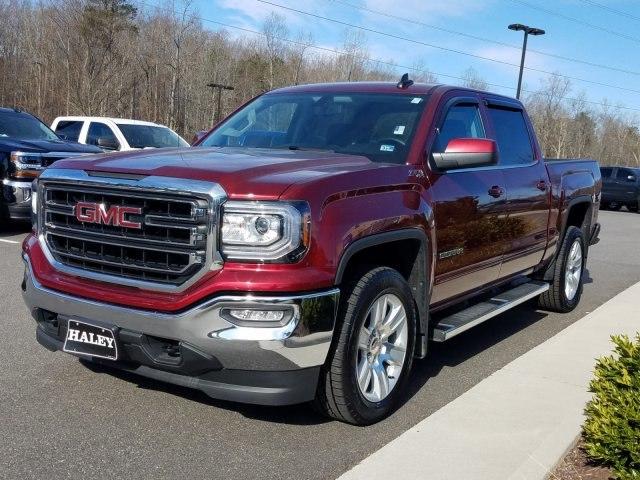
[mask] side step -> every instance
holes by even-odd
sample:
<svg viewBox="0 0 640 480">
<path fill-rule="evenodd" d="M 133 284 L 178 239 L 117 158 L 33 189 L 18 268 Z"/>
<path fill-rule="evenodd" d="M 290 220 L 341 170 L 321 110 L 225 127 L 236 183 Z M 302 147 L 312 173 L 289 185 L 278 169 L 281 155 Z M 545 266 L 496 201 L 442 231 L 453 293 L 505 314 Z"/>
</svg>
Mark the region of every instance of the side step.
<svg viewBox="0 0 640 480">
<path fill-rule="evenodd" d="M 450 339 L 459 334 L 541 294 L 549 289 L 549 284 L 544 282 L 532 281 L 505 291 L 488 300 L 476 304 L 442 319 L 436 324 L 433 333 L 433 340 L 437 342 L 443 342 Z"/>
</svg>

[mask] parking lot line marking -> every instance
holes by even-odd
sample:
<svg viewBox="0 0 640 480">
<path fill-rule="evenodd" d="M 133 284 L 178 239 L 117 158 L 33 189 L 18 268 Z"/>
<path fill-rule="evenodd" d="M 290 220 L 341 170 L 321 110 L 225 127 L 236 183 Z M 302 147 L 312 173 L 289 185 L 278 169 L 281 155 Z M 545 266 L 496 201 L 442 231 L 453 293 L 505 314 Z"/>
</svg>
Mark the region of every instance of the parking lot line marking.
<svg viewBox="0 0 640 480">
<path fill-rule="evenodd" d="M 0 242 L 4 243 L 13 244 L 19 244 L 19 242 L 17 241 L 2 239 L 0 239 Z"/>
</svg>

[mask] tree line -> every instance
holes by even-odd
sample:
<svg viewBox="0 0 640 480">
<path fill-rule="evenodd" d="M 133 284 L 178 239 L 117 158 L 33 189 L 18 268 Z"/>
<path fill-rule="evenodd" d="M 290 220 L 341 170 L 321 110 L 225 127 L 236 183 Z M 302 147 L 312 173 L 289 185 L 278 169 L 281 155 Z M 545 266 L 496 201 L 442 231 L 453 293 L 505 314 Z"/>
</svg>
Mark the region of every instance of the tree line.
<svg viewBox="0 0 640 480">
<path fill-rule="evenodd" d="M 310 35 L 302 32 L 291 32 L 283 18 L 274 13 L 266 19 L 258 35 L 247 32 L 242 35 L 207 23 L 189 2 L 142 0 L 137 4 L 121 0 L 0 0 L 0 105 L 26 109 L 50 123 L 58 115 L 91 115 L 135 118 L 166 124 L 188 139 L 197 131 L 211 127 L 217 112 L 217 95 L 207 84 L 216 83 L 235 87 L 224 91 L 220 108 L 224 116 L 256 95 L 280 86 L 318 82 L 371 80 L 397 80 L 401 69 L 394 67 L 393 61 L 381 62 L 371 58 L 366 37 L 359 32 L 345 31 L 343 43 L 334 50 L 318 46 Z M 524 98 L 547 157 L 594 157 L 604 164 L 624 164 L 640 167 L 640 136 L 638 118 L 609 104 L 594 106 L 563 77 L 552 76 Z M 487 90 L 487 83 L 472 68 L 460 73 L 458 84 Z M 410 75 L 417 81 L 438 82 L 425 63 L 415 62 Z"/>
</svg>

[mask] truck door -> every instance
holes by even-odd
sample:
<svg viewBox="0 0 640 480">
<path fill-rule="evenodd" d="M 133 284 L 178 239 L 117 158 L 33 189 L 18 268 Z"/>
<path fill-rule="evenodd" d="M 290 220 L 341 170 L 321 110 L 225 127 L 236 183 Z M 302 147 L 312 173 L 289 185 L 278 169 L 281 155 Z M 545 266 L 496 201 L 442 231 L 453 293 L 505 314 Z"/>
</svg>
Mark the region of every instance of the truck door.
<svg viewBox="0 0 640 480">
<path fill-rule="evenodd" d="M 636 204 L 638 193 L 636 172 L 633 170 L 628 168 L 618 167 L 616 172 L 616 176 L 613 184 L 614 196 L 614 200 L 618 202 L 633 206 Z"/>
<path fill-rule="evenodd" d="M 430 176 L 436 229 L 436 248 L 435 279 L 431 299 L 432 304 L 438 304 L 481 288 L 497 280 L 505 247 L 502 226 L 506 219 L 506 192 L 503 171 L 496 167 L 476 167 L 440 172 L 433 168 Z M 444 152 L 449 141 L 458 138 L 486 138 L 485 120 L 477 96 L 469 97 L 447 98 L 438 117 L 436 136 L 429 153 L 430 160 L 432 153 Z"/>
<path fill-rule="evenodd" d="M 521 105 L 517 102 L 488 99 L 486 105 L 492 135 L 498 145 L 499 155 L 499 165 L 504 172 L 507 191 L 507 215 L 505 233 L 508 238 L 508 246 L 503 259 L 500 277 L 504 278 L 532 268 L 542 261 L 547 242 L 551 196 L 548 175 L 543 159 L 536 153 L 533 131 L 530 127 Z"/>
</svg>

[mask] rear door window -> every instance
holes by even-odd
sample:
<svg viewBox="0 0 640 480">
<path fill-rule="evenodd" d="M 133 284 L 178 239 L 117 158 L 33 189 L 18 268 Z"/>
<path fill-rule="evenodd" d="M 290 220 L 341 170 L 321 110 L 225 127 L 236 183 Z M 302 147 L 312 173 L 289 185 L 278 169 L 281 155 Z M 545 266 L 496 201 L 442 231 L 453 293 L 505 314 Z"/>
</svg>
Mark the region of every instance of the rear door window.
<svg viewBox="0 0 640 480">
<path fill-rule="evenodd" d="M 599 170 L 601 171 L 601 176 L 603 179 L 607 179 L 611 178 L 613 170 L 613 168 L 611 167 L 603 167 Z"/>
<path fill-rule="evenodd" d="M 532 163 L 535 158 L 526 122 L 522 111 L 520 110 L 495 107 L 490 105 L 488 109 L 488 114 L 494 129 L 499 150 L 499 161 L 501 165 L 524 165 Z"/>
<path fill-rule="evenodd" d="M 66 140 L 73 141 L 77 142 L 83 125 L 83 121 L 77 121 L 61 120 L 56 126 L 55 132 L 62 138 Z"/>
</svg>

